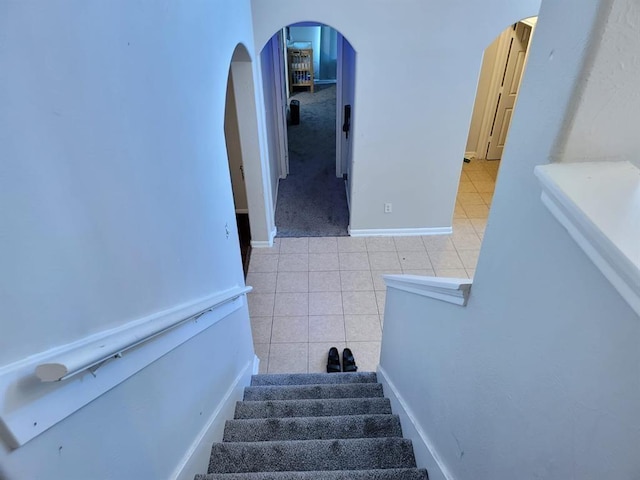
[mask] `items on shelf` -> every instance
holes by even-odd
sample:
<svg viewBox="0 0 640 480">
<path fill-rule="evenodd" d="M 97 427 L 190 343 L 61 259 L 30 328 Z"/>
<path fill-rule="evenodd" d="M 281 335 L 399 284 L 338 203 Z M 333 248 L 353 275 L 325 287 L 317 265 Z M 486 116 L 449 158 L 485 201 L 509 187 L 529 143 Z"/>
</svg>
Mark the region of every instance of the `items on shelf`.
<svg viewBox="0 0 640 480">
<path fill-rule="evenodd" d="M 289 87 L 290 93 L 292 93 L 295 87 L 308 87 L 310 92 L 313 93 L 314 89 L 314 77 L 313 54 L 313 48 L 288 48 Z"/>
</svg>

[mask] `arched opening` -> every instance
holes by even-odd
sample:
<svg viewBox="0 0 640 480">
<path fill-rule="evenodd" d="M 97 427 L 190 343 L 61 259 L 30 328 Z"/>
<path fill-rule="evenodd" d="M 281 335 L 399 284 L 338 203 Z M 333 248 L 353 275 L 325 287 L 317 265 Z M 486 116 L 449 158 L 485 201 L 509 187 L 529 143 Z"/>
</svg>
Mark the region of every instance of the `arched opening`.
<svg viewBox="0 0 640 480">
<path fill-rule="evenodd" d="M 268 199 L 269 193 L 263 181 L 263 167 L 261 158 L 253 73 L 251 58 L 247 50 L 242 44 L 238 44 L 234 51 L 230 64 L 227 83 L 224 124 L 225 136 L 236 214 L 244 271 L 246 276 L 249 262 L 251 247 L 257 244 L 261 246 L 268 245 L 271 240 L 270 220 L 273 216 Z"/>
<path fill-rule="evenodd" d="M 473 276 L 490 209 L 503 151 L 508 137 L 508 132 L 519 90 L 537 17 L 530 17 L 509 26 L 485 49 L 478 84 L 454 213 L 453 239 L 469 278 Z"/>
<path fill-rule="evenodd" d="M 273 190 L 277 193 L 275 219 L 279 237 L 348 236 L 349 214 L 349 198 L 351 174 L 351 146 L 354 116 L 355 52 L 352 46 L 339 32 L 327 25 L 311 22 L 304 22 L 285 27 L 272 36 L 261 52 L 261 59 L 267 138 L 271 169 L 278 174 Z"/>
</svg>

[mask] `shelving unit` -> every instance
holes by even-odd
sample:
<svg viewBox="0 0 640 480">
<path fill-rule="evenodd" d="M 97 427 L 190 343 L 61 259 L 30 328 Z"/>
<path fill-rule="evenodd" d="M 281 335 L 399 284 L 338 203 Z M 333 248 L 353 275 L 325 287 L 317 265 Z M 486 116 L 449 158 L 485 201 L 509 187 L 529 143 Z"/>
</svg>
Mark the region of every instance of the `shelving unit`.
<svg viewBox="0 0 640 480">
<path fill-rule="evenodd" d="M 310 92 L 314 93 L 314 77 L 313 52 L 313 48 L 288 48 L 289 89 L 291 94 L 296 87 L 308 87 Z"/>
</svg>

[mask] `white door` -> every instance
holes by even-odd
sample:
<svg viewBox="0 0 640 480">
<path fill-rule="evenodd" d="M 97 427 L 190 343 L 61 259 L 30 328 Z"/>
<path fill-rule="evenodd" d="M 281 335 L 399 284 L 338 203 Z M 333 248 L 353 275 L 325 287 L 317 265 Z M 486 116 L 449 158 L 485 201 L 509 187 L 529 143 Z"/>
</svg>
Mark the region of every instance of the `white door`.
<svg viewBox="0 0 640 480">
<path fill-rule="evenodd" d="M 486 159 L 493 160 L 501 159 L 508 132 L 525 64 L 527 50 L 532 29 L 523 23 L 516 23 L 510 30 L 510 43 L 498 93 L 496 109 L 490 131 Z"/>
</svg>

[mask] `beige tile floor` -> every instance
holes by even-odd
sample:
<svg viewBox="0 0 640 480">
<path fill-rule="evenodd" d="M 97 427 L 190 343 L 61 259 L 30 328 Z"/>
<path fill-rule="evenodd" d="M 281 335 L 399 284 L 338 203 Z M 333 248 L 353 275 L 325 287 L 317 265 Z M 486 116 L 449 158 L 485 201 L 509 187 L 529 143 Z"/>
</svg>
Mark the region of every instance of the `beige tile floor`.
<svg viewBox="0 0 640 480">
<path fill-rule="evenodd" d="M 325 372 L 328 348 L 335 345 L 340 351 L 347 346 L 352 349 L 360 371 L 375 371 L 379 360 L 386 289 L 382 278 L 383 274 L 400 273 L 454 277 L 473 277 L 490 206 L 499 165 L 498 161 L 473 160 L 470 164 L 463 165 L 453 223 L 453 234 L 436 236 L 388 237 L 277 238 L 272 248 L 253 249 L 246 283 L 254 288 L 248 298 L 255 350 L 260 360 L 260 373 Z"/>
</svg>

